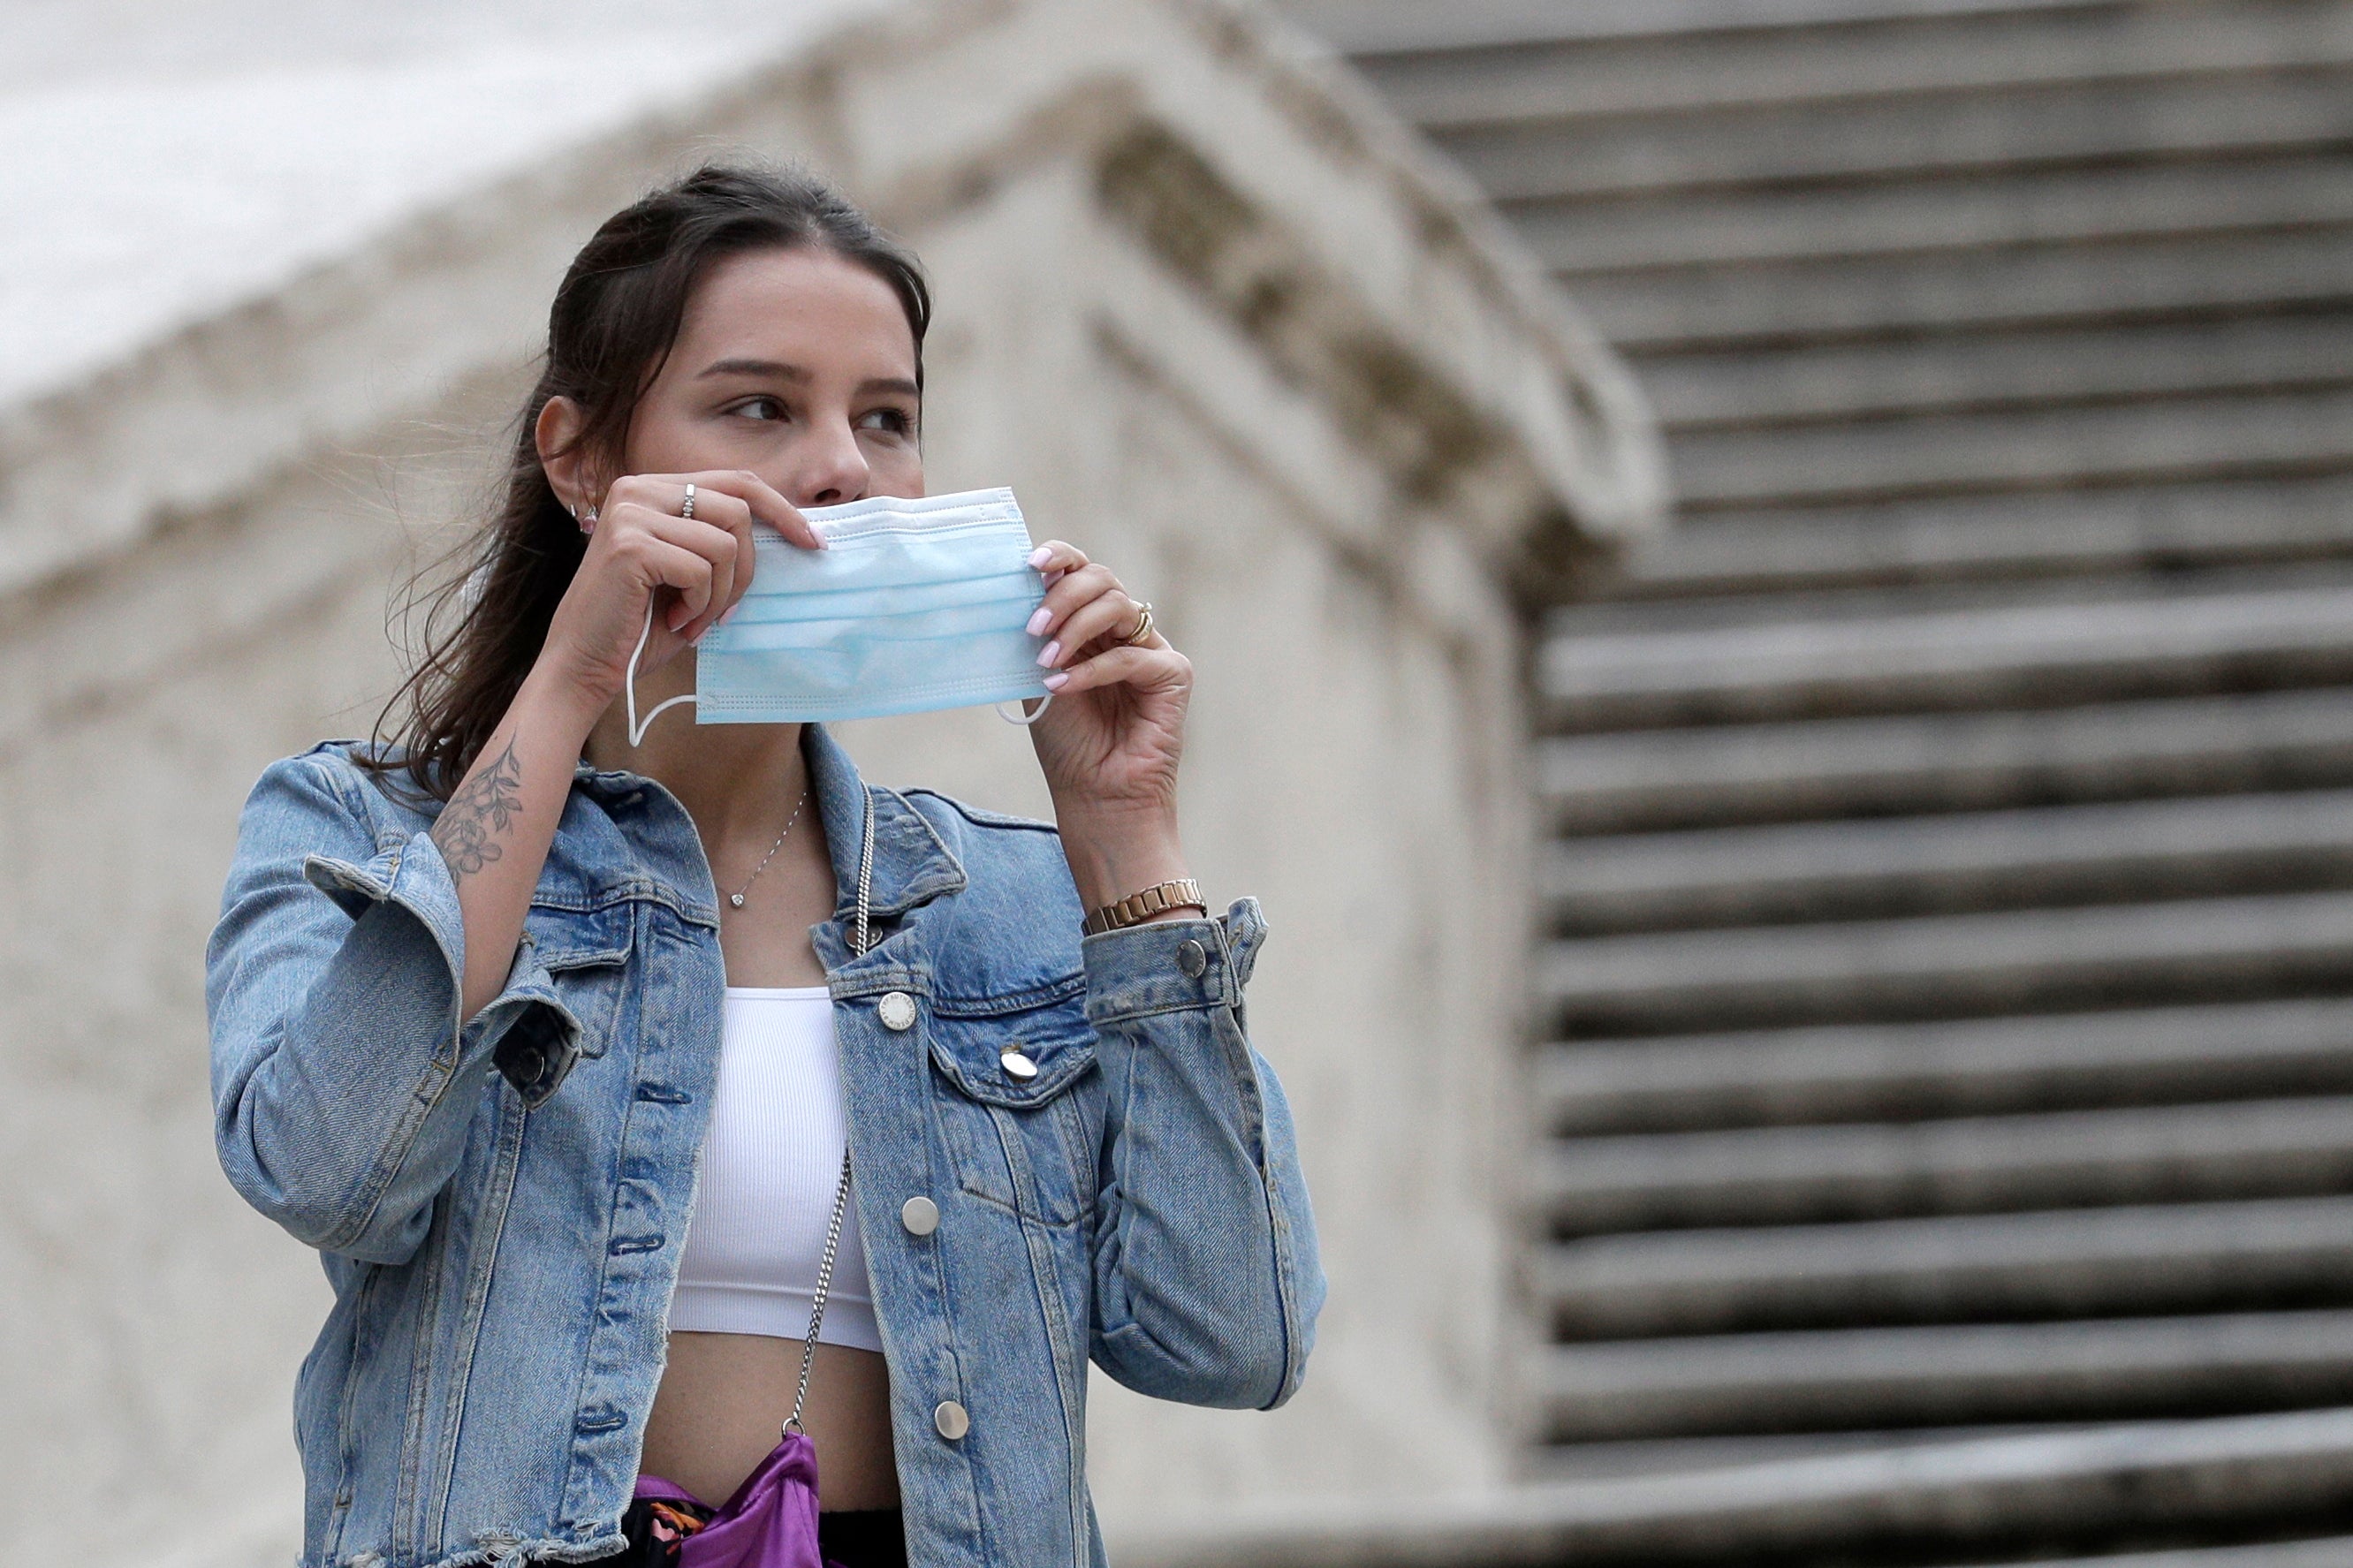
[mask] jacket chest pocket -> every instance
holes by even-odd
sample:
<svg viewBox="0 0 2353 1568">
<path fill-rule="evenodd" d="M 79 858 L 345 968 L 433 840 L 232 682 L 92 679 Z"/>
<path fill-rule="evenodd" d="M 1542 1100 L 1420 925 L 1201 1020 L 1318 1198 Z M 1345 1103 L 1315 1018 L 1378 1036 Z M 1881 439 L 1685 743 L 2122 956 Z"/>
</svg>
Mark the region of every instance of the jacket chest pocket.
<svg viewBox="0 0 2353 1568">
<path fill-rule="evenodd" d="M 1095 1036 L 1083 1016 L 1083 977 L 1074 977 L 1040 1005 L 934 1003 L 928 1046 L 937 1088 L 934 1101 L 943 1142 L 961 1190 L 972 1196 L 1051 1225 L 1070 1225 L 1082 1218 L 1092 1207 L 1099 1115 L 1094 1092 Z"/>
</svg>

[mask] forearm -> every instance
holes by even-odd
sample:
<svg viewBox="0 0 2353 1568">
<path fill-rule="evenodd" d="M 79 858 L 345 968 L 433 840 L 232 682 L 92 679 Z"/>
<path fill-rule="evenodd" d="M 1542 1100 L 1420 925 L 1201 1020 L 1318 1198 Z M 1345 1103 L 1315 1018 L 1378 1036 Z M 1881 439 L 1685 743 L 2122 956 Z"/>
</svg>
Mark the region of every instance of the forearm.
<svg viewBox="0 0 2353 1568">
<path fill-rule="evenodd" d="M 465 936 L 460 1020 L 469 1020 L 502 990 L 512 964 L 529 906 L 566 801 L 583 743 L 596 716 L 575 689 L 533 670 L 430 831 L 448 868 L 462 913 Z"/>
<path fill-rule="evenodd" d="M 1083 908 L 1091 911 L 1159 883 L 1189 878 L 1174 807 L 1109 809 L 1091 803 L 1057 801 L 1057 823 L 1063 847 Z M 1178 918 L 1190 911 L 1173 910 L 1147 919 Z"/>
</svg>

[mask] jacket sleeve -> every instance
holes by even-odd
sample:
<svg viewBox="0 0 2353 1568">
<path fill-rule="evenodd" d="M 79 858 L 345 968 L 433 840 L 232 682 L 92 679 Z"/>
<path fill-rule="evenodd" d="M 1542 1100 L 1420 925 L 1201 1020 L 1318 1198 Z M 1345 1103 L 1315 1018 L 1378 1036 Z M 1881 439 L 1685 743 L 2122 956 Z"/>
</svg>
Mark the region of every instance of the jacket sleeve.
<svg viewBox="0 0 2353 1568">
<path fill-rule="evenodd" d="M 1241 993 L 1266 928 L 1255 900 L 1243 899 L 1221 919 L 1165 921 L 1090 937 L 1083 943 L 1090 1022 L 1096 1031 L 1106 1099 L 1093 1248 L 1092 1359 L 1119 1383 L 1149 1395 L 1208 1405 L 1270 1408 L 1285 1402 L 1299 1386 L 1325 1289 L 1287 1102 L 1273 1070 L 1248 1041 Z"/>
<path fill-rule="evenodd" d="M 206 986 L 216 1148 L 228 1179 L 249 1202 L 300 1239 L 323 1251 L 381 1263 L 406 1262 L 425 1237 L 434 1198 L 453 1174 L 490 1071 L 502 1071 L 533 1106 L 553 1092 L 576 1056 L 579 1025 L 558 998 L 526 935 L 502 993 L 459 1027 L 465 931 L 455 888 L 437 846 L 424 831 L 381 844 L 362 803 L 344 797 L 353 785 L 315 752 L 271 764 L 247 800 L 219 919 L 207 945 Z"/>
</svg>

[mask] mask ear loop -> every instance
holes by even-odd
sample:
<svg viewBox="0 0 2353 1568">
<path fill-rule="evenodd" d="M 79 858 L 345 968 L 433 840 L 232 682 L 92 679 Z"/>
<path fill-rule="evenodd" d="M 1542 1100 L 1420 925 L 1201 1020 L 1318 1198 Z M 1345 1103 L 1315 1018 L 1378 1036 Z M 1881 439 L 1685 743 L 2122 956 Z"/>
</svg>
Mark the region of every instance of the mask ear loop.
<svg viewBox="0 0 2353 1568">
<path fill-rule="evenodd" d="M 635 678 L 639 661 L 649 637 L 654 610 L 654 595 L 649 591 L 644 626 L 628 664 L 625 689 L 629 742 L 634 749 L 641 744 L 644 735 L 655 719 L 670 708 L 684 703 L 695 703 L 696 696 L 692 693 L 681 694 L 659 704 L 639 721 L 637 713 L 634 689 Z"/>
<path fill-rule="evenodd" d="M 1018 699 L 995 705 L 995 710 L 999 718 L 1009 723 L 1024 727 L 1031 725 L 1043 716 L 1054 699 L 1050 692 L 1041 699 L 1036 710 L 1025 715 L 1006 712 L 1008 706 L 1018 708 Z"/>
</svg>

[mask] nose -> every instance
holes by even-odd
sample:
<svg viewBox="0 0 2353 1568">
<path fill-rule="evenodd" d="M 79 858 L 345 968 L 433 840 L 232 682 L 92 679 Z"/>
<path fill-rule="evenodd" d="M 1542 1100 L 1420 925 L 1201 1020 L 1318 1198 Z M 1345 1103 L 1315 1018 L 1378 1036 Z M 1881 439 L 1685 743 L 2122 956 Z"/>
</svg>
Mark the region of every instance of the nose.
<svg viewBox="0 0 2353 1568">
<path fill-rule="evenodd" d="M 818 425 L 797 453 L 786 493 L 796 506 L 828 506 L 864 499 L 871 472 L 854 433 L 845 419 Z"/>
</svg>

